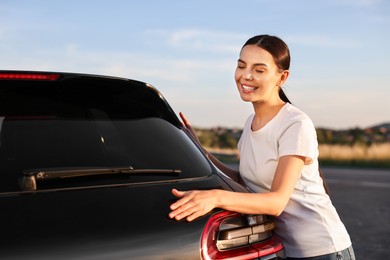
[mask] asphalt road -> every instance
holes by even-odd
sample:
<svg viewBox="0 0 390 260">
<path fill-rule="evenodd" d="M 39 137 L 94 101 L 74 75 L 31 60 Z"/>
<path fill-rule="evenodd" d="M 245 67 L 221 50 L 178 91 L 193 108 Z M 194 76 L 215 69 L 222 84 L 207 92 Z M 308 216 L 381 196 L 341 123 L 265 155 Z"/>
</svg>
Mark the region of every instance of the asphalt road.
<svg viewBox="0 0 390 260">
<path fill-rule="evenodd" d="M 330 197 L 347 229 L 351 237 L 355 253 L 357 259 L 390 259 L 390 170 L 353 169 L 339 168 L 322 168 L 330 190 Z"/>
</svg>

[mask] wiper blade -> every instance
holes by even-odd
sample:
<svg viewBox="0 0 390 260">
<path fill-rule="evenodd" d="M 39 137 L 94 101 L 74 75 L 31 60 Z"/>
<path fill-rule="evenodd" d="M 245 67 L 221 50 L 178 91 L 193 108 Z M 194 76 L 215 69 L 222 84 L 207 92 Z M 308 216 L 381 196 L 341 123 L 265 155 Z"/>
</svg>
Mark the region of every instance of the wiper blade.
<svg viewBox="0 0 390 260">
<path fill-rule="evenodd" d="M 56 179 L 77 177 L 90 176 L 104 175 L 113 174 L 149 174 L 153 175 L 158 174 L 177 174 L 181 173 L 181 170 L 175 169 L 135 169 L 132 166 L 128 167 L 103 168 L 94 168 L 58 169 L 37 170 L 25 171 L 23 175 L 26 176 L 34 176 L 37 180 L 41 180 Z"/>
<path fill-rule="evenodd" d="M 130 166 L 126 167 L 102 168 L 96 168 L 58 169 L 36 170 L 30 170 L 24 171 L 23 175 L 20 181 L 20 188 L 24 191 L 33 191 L 37 189 L 37 182 L 41 181 L 57 179 L 73 178 L 82 177 L 92 176 L 107 175 L 124 175 L 128 174 L 133 175 L 175 175 L 179 175 L 182 171 L 179 169 L 135 169 Z"/>
</svg>

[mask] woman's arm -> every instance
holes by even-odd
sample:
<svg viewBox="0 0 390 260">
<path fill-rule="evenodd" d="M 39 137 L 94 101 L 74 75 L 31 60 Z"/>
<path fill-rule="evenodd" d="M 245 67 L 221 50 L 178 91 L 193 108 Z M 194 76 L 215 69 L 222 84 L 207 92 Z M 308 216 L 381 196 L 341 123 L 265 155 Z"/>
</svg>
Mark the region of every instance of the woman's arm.
<svg viewBox="0 0 390 260">
<path fill-rule="evenodd" d="M 235 181 L 239 183 L 244 184 L 241 178 L 240 177 L 239 171 L 235 170 L 224 164 L 211 154 L 209 152 L 205 151 L 206 154 L 208 158 L 212 161 L 215 166 L 225 174 Z"/>
<path fill-rule="evenodd" d="M 199 145 L 206 155 L 213 163 L 216 167 L 224 173 L 235 181 L 238 182 L 242 182 L 239 176 L 239 172 L 231 168 L 224 164 L 220 161 L 214 156 L 205 149 L 202 146 L 197 136 L 196 132 L 192 127 L 190 123 L 184 115 L 184 114 L 180 112 L 180 114 L 179 114 L 181 118 L 183 123 L 184 129 L 189 137 L 195 142 Z"/>
<path fill-rule="evenodd" d="M 222 190 L 209 190 L 201 191 L 197 190 L 189 191 L 179 191 L 173 188 L 172 193 L 180 199 L 171 205 L 171 210 L 169 217 L 178 220 L 186 218 L 188 222 L 206 214 L 214 208 L 220 208 L 231 211 L 247 214 L 264 214 L 277 216 L 281 214 L 286 206 L 303 167 L 305 158 L 300 156 L 284 156 L 280 158 L 275 174 L 270 192 L 262 193 L 241 193 Z"/>
</svg>

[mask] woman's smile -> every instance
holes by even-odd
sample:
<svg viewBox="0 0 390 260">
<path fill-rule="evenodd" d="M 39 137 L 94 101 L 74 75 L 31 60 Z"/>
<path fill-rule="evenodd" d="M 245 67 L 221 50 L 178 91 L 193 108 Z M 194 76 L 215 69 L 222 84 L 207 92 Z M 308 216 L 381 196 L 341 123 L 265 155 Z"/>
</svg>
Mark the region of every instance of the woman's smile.
<svg viewBox="0 0 390 260">
<path fill-rule="evenodd" d="M 242 91 L 245 93 L 251 93 L 258 89 L 258 87 L 251 86 L 246 84 L 241 84 Z"/>
</svg>

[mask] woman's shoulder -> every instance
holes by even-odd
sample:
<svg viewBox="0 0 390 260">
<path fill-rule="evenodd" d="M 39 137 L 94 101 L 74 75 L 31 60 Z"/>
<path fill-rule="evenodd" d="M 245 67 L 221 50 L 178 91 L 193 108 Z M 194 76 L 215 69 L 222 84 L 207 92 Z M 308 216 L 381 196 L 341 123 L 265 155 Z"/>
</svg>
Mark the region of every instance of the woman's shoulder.
<svg viewBox="0 0 390 260">
<path fill-rule="evenodd" d="M 282 114 L 279 121 L 279 128 L 280 126 L 282 132 L 292 127 L 294 128 L 315 129 L 314 124 L 309 116 L 304 112 L 300 109 L 289 103 L 288 103 L 284 106 Z"/>
<path fill-rule="evenodd" d="M 288 119 L 294 121 L 305 121 L 312 122 L 311 118 L 304 112 L 300 109 L 293 105 L 289 103 L 288 103 L 284 106 L 284 112 L 285 110 L 284 114 L 283 112 L 284 120 Z"/>
</svg>

